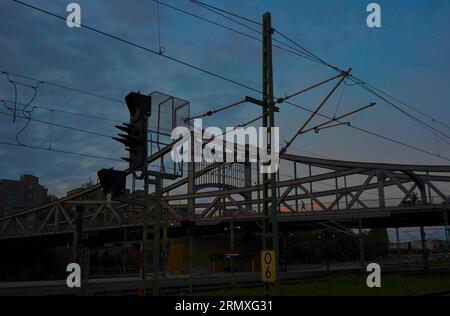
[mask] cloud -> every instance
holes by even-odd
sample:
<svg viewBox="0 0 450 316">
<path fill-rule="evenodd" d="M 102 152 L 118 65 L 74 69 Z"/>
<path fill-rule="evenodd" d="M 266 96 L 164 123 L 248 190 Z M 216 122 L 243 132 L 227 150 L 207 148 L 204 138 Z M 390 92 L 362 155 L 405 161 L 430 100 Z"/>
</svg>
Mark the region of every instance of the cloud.
<svg viewBox="0 0 450 316">
<path fill-rule="evenodd" d="M 450 55 L 448 14 L 450 9 L 447 1 L 420 2 L 417 11 L 414 4 L 386 3 L 386 28 L 377 33 L 368 31 L 363 24 L 366 9 L 361 4 L 345 1 L 218 1 L 219 6 L 247 15 L 259 21 L 262 12 L 271 11 L 275 27 L 334 63 L 354 68 L 355 73 L 372 83 L 398 95 L 406 96 L 420 108 L 435 112 L 445 119 L 450 111 L 444 106 L 450 97 L 449 90 L 434 88 L 450 86 L 450 78 L 445 70 Z M 191 101 L 191 114 L 198 114 L 217 106 L 229 104 L 246 96 L 262 97 L 256 93 L 185 66 L 84 29 L 68 29 L 64 22 L 9 1 L 0 3 L 0 58 L 3 62 L 0 69 L 18 73 L 121 100 L 131 91 L 151 92 L 156 90 Z M 161 8 L 161 38 L 167 54 L 259 89 L 261 85 L 261 43 L 223 30 L 166 8 Z M 17 178 L 24 173 L 36 174 L 51 191 L 58 194 L 83 182 L 103 167 L 125 168 L 123 163 L 2 145 L 0 151 L 0 172 L 2 178 Z M 157 50 L 156 6 L 150 1 L 80 0 L 83 22 L 152 49 Z M 306 135 L 295 143 L 294 148 L 316 152 L 340 159 L 397 162 L 436 163 L 441 161 L 345 128 L 341 128 L 314 135 Z M 124 121 L 128 120 L 127 105 L 48 85 L 42 84 L 34 101 L 37 105 Z M 329 70 L 291 54 L 274 49 L 274 67 L 275 95 L 291 93 L 331 76 Z M 356 123 L 363 127 L 435 151 L 433 138 L 399 113 L 381 105 L 357 118 Z M 117 158 L 125 154 L 122 146 L 107 138 L 54 127 L 52 131 L 52 148 Z M 53 119 L 50 112 L 35 110 L 32 117 L 60 124 L 113 136 L 115 122 L 90 119 L 55 112 Z M 261 111 L 256 105 L 246 104 L 209 118 L 207 122 L 221 127 L 234 125 L 256 116 Z M 282 127 L 282 139 L 289 139 L 309 114 L 283 103 L 276 120 Z M 50 126 L 32 122 L 22 136 L 24 143 L 46 147 L 50 145 Z M 2 116 L 0 123 L 0 140 L 14 142 L 16 133 L 23 125 L 24 121 L 15 122 Z M 343 102 L 349 106 L 367 104 L 373 97 L 354 87 L 347 88 Z M 296 97 L 295 102 L 312 109 L 326 96 L 326 89 Z M 36 1 L 37 6 L 65 15 L 66 1 Z M 185 1 L 169 1 L 175 5 L 215 20 L 219 17 Z M 13 87 L 3 74 L 0 78 L 0 98 L 14 99 Z M 21 85 L 18 92 L 19 100 L 26 101 L 32 91 Z M 333 113 L 336 104 L 334 98 L 326 106 L 323 113 Z M 426 69 L 425 73 L 415 74 L 405 68 Z M 241 28 L 233 22 L 220 18 L 221 23 Z M 408 16 L 393 23 L 394 17 Z M 440 154 L 450 154 L 445 146 Z M 25 80 L 29 85 L 35 81 Z M 25 79 L 14 77 L 19 82 Z"/>
</svg>

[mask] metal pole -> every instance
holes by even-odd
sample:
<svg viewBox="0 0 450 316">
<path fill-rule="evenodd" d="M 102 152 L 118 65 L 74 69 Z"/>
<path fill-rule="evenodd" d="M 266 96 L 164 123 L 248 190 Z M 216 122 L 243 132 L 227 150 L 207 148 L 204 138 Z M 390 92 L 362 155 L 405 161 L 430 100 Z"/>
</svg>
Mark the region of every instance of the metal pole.
<svg viewBox="0 0 450 316">
<path fill-rule="evenodd" d="M 83 244 L 86 247 L 83 247 L 83 251 L 82 256 L 83 256 L 82 275 L 82 282 L 83 284 L 81 288 L 82 290 L 82 295 L 85 296 L 89 295 L 88 285 L 89 281 L 89 274 L 90 258 L 90 254 L 88 242 L 84 241 Z"/>
<path fill-rule="evenodd" d="M 338 179 L 339 178 L 335 177 L 335 181 L 336 193 L 336 198 L 337 204 L 336 202 L 337 210 L 339 210 L 340 209 L 339 204 L 339 194 L 338 192 L 339 188 L 338 183 Z"/>
<path fill-rule="evenodd" d="M 433 199 L 432 198 L 430 185 L 428 183 L 427 187 L 428 191 L 428 195 L 429 203 L 431 204 L 433 203 Z M 426 175 L 428 182 L 430 181 L 429 178 L 429 173 L 427 170 Z"/>
<path fill-rule="evenodd" d="M 141 267 L 141 284 L 140 295 L 146 296 L 147 283 L 146 281 L 147 267 L 147 263 L 148 257 L 147 259 L 148 247 L 148 223 L 149 203 L 150 205 L 148 190 L 149 190 L 148 167 L 147 162 L 143 171 L 144 181 L 144 190 L 145 198 L 146 202 L 143 211 L 143 224 L 142 243 L 141 256 L 142 254 Z"/>
<path fill-rule="evenodd" d="M 426 245 L 426 234 L 423 226 L 420 227 L 421 238 L 422 254 L 423 258 L 424 270 L 428 270 L 429 269 L 428 260 L 428 251 Z"/>
<path fill-rule="evenodd" d="M 83 247 L 84 243 L 83 236 L 83 220 L 84 206 L 80 204 L 75 206 L 76 218 L 76 228 L 74 232 L 73 251 L 73 258 L 74 262 L 78 263 L 84 271 L 83 261 L 84 263 L 83 256 Z M 79 293 L 81 297 L 84 293 L 84 289 L 85 285 L 84 282 L 84 278 L 82 278 L 81 287 Z"/>
<path fill-rule="evenodd" d="M 188 194 L 194 194 L 195 192 L 195 174 L 196 170 L 195 169 L 195 144 L 197 140 L 195 138 L 196 134 L 194 130 L 191 134 L 190 155 L 191 160 L 188 164 L 188 179 L 187 188 Z M 189 200 L 188 198 L 188 212 L 189 212 L 191 216 L 193 216 L 195 211 L 195 200 L 194 198 L 190 198 Z"/>
<path fill-rule="evenodd" d="M 448 268 L 450 271 L 450 248 L 449 244 L 450 240 L 450 232 L 448 220 L 448 212 L 445 208 L 443 212 L 444 221 L 444 225 L 446 242 L 446 255 Z"/>
<path fill-rule="evenodd" d="M 127 239 L 127 229 L 125 226 L 124 231 L 124 241 L 122 245 L 123 249 L 123 254 L 122 271 L 122 275 L 125 275 L 126 263 L 126 257 L 127 249 L 126 245 Z"/>
<path fill-rule="evenodd" d="M 269 192 L 269 188 L 268 184 L 269 180 L 267 173 L 263 173 L 262 177 L 263 185 L 263 193 L 262 191 L 263 199 L 263 250 L 267 250 L 269 236 L 268 235 L 269 231 L 268 227 L 269 223 L 269 197 L 268 199 Z M 264 25 L 263 30 L 263 99 L 266 100 L 268 91 L 267 90 L 267 81 L 269 80 L 267 75 L 268 65 L 267 56 L 266 52 L 268 44 L 267 43 L 266 19 L 264 15 L 263 21 Z M 263 123 L 263 127 L 268 127 L 267 106 L 264 102 L 263 111 L 263 117 L 262 119 Z M 266 282 L 264 285 L 266 295 L 268 295 L 269 287 Z M 260 172 L 260 170 L 257 171 Z"/>
<path fill-rule="evenodd" d="M 257 167 L 256 178 L 256 182 L 258 189 L 257 194 L 258 206 L 257 204 L 258 214 L 261 214 L 261 202 L 260 204 L 261 199 L 260 182 L 260 164 L 259 160 L 257 160 L 256 169 Z"/>
<path fill-rule="evenodd" d="M 223 166 L 221 172 L 222 170 L 222 183 L 223 185 L 222 190 L 226 190 L 226 168 L 227 167 Z M 227 209 L 226 208 L 226 199 L 227 198 L 223 197 L 222 202 L 222 214 L 219 215 L 226 214 Z"/>
<path fill-rule="evenodd" d="M 309 188 L 311 196 L 310 201 L 310 209 L 312 213 L 314 210 L 313 200 L 312 196 L 313 192 L 312 181 L 310 181 L 309 184 Z M 312 167 L 313 166 L 309 165 L 309 176 L 311 179 L 312 175 Z"/>
<path fill-rule="evenodd" d="M 298 186 L 296 186 L 294 190 L 295 190 L 295 195 L 296 197 L 295 202 L 296 210 L 297 214 L 299 212 L 298 195 Z M 294 165 L 294 178 L 297 179 L 297 162 L 294 161 L 293 163 Z"/>
<path fill-rule="evenodd" d="M 132 177 L 132 181 L 131 186 L 132 184 L 131 193 L 133 198 L 135 198 L 135 193 L 136 177 L 134 173 L 133 173 Z M 132 206 L 132 220 L 133 224 L 136 224 L 136 208 L 134 204 Z"/>
<path fill-rule="evenodd" d="M 145 296 L 147 293 L 147 283 L 146 276 L 147 272 L 148 248 L 148 219 L 150 208 L 149 185 L 149 173 L 148 169 L 149 163 L 147 157 L 145 157 L 144 162 L 144 168 L 140 176 L 144 178 L 144 189 L 145 205 L 143 209 L 143 221 L 142 244 L 142 250 L 141 254 L 143 257 L 141 263 L 141 289 L 139 294 Z M 147 156 L 148 149 L 147 134 L 145 134 L 145 152 L 145 156 Z M 147 129 L 148 121 L 148 114 L 146 114 L 144 120 L 145 118 L 145 129 Z"/>
<path fill-rule="evenodd" d="M 330 271 L 330 263 L 329 252 L 328 237 L 329 239 L 328 233 L 329 232 L 325 231 L 324 238 L 325 249 L 326 263 L 326 267 L 327 275 Z"/>
<path fill-rule="evenodd" d="M 232 275 L 232 280 L 234 280 L 233 275 L 234 277 L 234 255 L 233 257 L 234 251 L 234 246 L 235 230 L 234 221 L 231 221 L 230 226 L 230 252 L 232 255 L 230 259 L 230 271 Z"/>
<path fill-rule="evenodd" d="M 189 229 L 189 296 L 192 296 L 192 269 L 193 263 L 192 265 L 193 259 L 193 232 L 191 226 Z"/>
<path fill-rule="evenodd" d="M 378 171 L 377 174 L 378 193 L 379 201 L 379 207 L 383 209 L 385 208 L 385 195 L 384 188 L 385 190 L 384 181 L 384 175 L 382 171 Z"/>
<path fill-rule="evenodd" d="M 365 263 L 364 244 L 362 228 L 362 221 L 360 212 L 358 212 L 359 217 L 358 218 L 359 239 L 360 261 L 361 276 L 364 276 L 365 272 Z"/>
<path fill-rule="evenodd" d="M 162 271 L 162 277 L 165 278 L 166 278 L 167 271 L 168 249 L 168 220 L 167 211 L 165 211 L 164 214 L 163 234 L 163 243 L 162 241 L 163 247 L 162 251 L 163 255 L 163 259 L 162 266 L 163 264 Z"/>
<path fill-rule="evenodd" d="M 347 178 L 348 177 L 344 176 L 344 180 L 345 194 L 345 209 L 347 209 L 348 203 L 347 185 Z"/>
<path fill-rule="evenodd" d="M 274 113 L 275 107 L 273 93 L 273 80 L 272 57 L 272 35 L 274 31 L 271 25 L 271 14 L 268 12 L 263 15 L 263 127 L 267 127 L 267 142 L 269 150 L 271 150 L 272 144 L 272 129 L 275 125 L 275 120 Z M 279 252 L 278 219 L 278 215 L 276 178 L 277 172 L 272 170 L 271 174 L 263 173 L 263 206 L 264 234 L 263 247 L 267 249 L 269 239 L 268 230 L 269 218 L 272 222 L 272 230 L 271 232 L 272 246 L 275 253 L 275 262 L 277 278 L 275 282 L 275 288 L 278 289 L 279 281 Z M 269 202 L 270 204 L 270 212 L 269 209 Z M 266 291 L 268 290 L 266 285 Z"/>
<path fill-rule="evenodd" d="M 153 256 L 153 296 L 159 296 L 159 284 L 160 262 L 160 239 L 161 217 L 161 185 L 162 179 L 161 174 L 155 176 L 155 194 L 156 198 L 154 202 L 154 213 L 155 211 L 154 220 L 153 231 L 154 235 Z"/>
</svg>

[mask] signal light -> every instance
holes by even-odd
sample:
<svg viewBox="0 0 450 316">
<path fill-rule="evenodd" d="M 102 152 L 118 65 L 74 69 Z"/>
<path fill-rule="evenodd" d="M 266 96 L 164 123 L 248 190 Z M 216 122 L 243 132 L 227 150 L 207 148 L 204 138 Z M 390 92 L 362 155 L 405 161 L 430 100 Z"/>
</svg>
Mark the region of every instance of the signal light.
<svg viewBox="0 0 450 316">
<path fill-rule="evenodd" d="M 97 172 L 98 176 L 104 193 L 105 195 L 110 194 L 115 197 L 117 197 L 126 194 L 126 176 L 127 176 L 126 172 L 110 169 L 103 169 Z"/>
<path fill-rule="evenodd" d="M 148 118 L 151 112 L 151 98 L 152 97 L 133 92 L 128 95 L 125 98 L 130 114 L 130 123 L 124 123 L 120 126 L 115 127 L 126 134 L 119 133 L 117 137 L 113 137 L 113 139 L 125 145 L 125 150 L 129 152 L 129 158 L 121 158 L 129 164 L 130 169 L 134 170 L 144 166 L 147 158 L 148 148 L 148 139 L 147 134 Z"/>
</svg>

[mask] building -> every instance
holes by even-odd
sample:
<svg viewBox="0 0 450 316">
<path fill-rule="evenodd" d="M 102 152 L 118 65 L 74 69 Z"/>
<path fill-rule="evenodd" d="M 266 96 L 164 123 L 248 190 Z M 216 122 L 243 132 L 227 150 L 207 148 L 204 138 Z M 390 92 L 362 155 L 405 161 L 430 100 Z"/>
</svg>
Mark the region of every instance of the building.
<svg viewBox="0 0 450 316">
<path fill-rule="evenodd" d="M 4 179 L 0 180 L 0 216 L 9 215 L 24 209 L 42 204 L 48 201 L 47 189 L 43 186 L 39 184 L 39 178 L 32 175 L 22 175 L 19 180 L 12 180 Z"/>
</svg>

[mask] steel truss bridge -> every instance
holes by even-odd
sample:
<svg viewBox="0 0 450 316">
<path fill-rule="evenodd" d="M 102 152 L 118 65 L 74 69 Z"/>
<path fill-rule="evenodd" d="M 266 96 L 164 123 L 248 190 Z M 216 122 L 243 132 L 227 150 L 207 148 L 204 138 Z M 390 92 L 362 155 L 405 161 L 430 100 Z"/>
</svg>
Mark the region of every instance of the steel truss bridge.
<svg viewBox="0 0 450 316">
<path fill-rule="evenodd" d="M 289 166 L 290 179 L 280 179 L 277 183 L 280 231 L 289 231 L 333 227 L 343 229 L 385 227 L 444 226 L 448 228 L 447 207 L 448 196 L 445 192 L 450 186 L 450 166 L 389 164 L 341 161 L 282 154 L 280 158 L 281 168 Z M 163 186 L 161 202 L 164 227 L 168 229 L 169 236 L 182 235 L 181 222 L 187 219 L 196 221 L 196 234 L 219 234 L 231 222 L 237 223 L 246 230 L 260 232 L 262 220 L 261 190 L 262 186 L 257 172 L 247 163 L 216 163 L 212 164 L 188 164 L 188 174 Z M 116 240 L 117 234 L 122 237 L 124 230 L 140 232 L 143 225 L 143 197 L 133 191 L 123 200 L 106 201 L 101 192 L 101 186 L 97 184 L 71 195 L 41 206 L 32 208 L 0 218 L 0 243 L 38 240 L 42 238 L 57 243 L 68 243 L 76 230 L 77 216 L 73 206 L 82 204 L 85 208 L 83 215 L 83 231 L 96 236 L 100 241 Z M 151 163 L 170 153 L 170 144 L 148 158 Z M 308 170 L 300 175 L 297 170 Z M 396 194 L 396 198 L 390 198 L 391 194 Z"/>
</svg>

